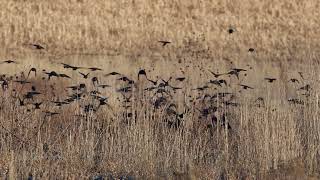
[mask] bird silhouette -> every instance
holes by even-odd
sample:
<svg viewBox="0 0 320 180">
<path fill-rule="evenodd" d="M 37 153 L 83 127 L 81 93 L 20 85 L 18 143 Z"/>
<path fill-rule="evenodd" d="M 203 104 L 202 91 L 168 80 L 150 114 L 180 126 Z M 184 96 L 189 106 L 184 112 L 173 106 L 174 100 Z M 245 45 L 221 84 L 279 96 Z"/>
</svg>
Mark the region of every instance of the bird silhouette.
<svg viewBox="0 0 320 180">
<path fill-rule="evenodd" d="M 235 32 L 236 31 L 232 28 L 229 28 L 228 31 L 229 34 L 231 34 Z"/>
<path fill-rule="evenodd" d="M 174 80 L 176 80 L 181 82 L 185 80 L 187 78 L 183 77 L 179 77 Z"/>
<path fill-rule="evenodd" d="M 225 74 L 219 74 L 212 72 L 214 71 L 209 70 L 209 72 L 213 75 L 214 75 L 215 78 L 219 78 L 221 76 Z"/>
<path fill-rule="evenodd" d="M 254 52 L 256 50 L 254 48 L 250 48 L 249 47 L 248 52 Z"/>
<path fill-rule="evenodd" d="M 83 69 L 83 67 L 79 67 L 70 65 L 69 64 L 61 63 L 63 66 L 63 68 L 67 69 L 71 69 L 75 71 L 75 70 L 82 69 Z"/>
<path fill-rule="evenodd" d="M 303 81 L 304 79 L 304 77 L 302 72 L 298 72 L 298 73 L 300 76 Z"/>
<path fill-rule="evenodd" d="M 296 98 L 292 98 L 287 100 L 289 101 L 287 102 L 294 104 L 304 105 L 304 101 L 300 99 Z"/>
<path fill-rule="evenodd" d="M 61 113 L 48 111 L 43 111 L 44 114 L 45 112 L 45 118 L 48 117 L 52 117 L 52 116 L 60 114 Z"/>
<path fill-rule="evenodd" d="M 1 86 L 3 91 L 5 91 L 9 88 L 9 84 L 7 80 L 2 80 L 2 82 Z"/>
<path fill-rule="evenodd" d="M 98 85 L 99 83 L 98 78 L 97 77 L 93 77 L 91 80 L 94 86 Z"/>
<path fill-rule="evenodd" d="M 105 74 L 106 77 L 112 75 L 113 76 L 118 75 L 122 75 L 120 73 L 116 72 L 111 72 L 107 74 Z"/>
<path fill-rule="evenodd" d="M 30 81 L 22 80 L 16 80 L 13 82 L 16 82 L 22 84 L 30 84 L 31 82 Z"/>
<path fill-rule="evenodd" d="M 274 78 L 263 78 L 266 80 L 270 83 L 272 83 L 278 79 Z"/>
<path fill-rule="evenodd" d="M 239 84 L 242 88 L 246 90 L 249 89 L 254 89 L 254 88 L 247 85 L 241 84 Z"/>
<path fill-rule="evenodd" d="M 0 64 L 5 64 L 3 63 L 10 64 L 18 64 L 16 61 L 12 60 L 7 60 L 5 61 L 4 61 Z"/>
<path fill-rule="evenodd" d="M 62 101 L 50 101 L 55 104 L 55 106 L 61 107 L 61 106 L 69 104 L 68 102 Z"/>
<path fill-rule="evenodd" d="M 32 68 L 29 70 L 27 78 L 29 77 L 31 72 L 35 72 L 34 73 L 36 77 L 36 72 L 37 72 L 36 68 L 32 67 L 34 68 Z"/>
<path fill-rule="evenodd" d="M 107 87 L 111 87 L 112 86 L 105 84 L 101 84 L 103 85 L 98 85 L 98 87 L 104 88 L 103 89 Z"/>
<path fill-rule="evenodd" d="M 168 41 L 161 41 L 163 40 L 157 42 L 162 43 L 163 48 L 165 46 L 167 46 L 165 45 L 172 43 Z"/>
<path fill-rule="evenodd" d="M 140 69 L 142 70 L 139 70 L 138 75 L 138 81 L 140 78 L 140 76 L 147 76 L 146 71 L 144 69 Z"/>
<path fill-rule="evenodd" d="M 152 80 L 148 78 L 146 79 L 154 85 L 157 85 L 157 80 L 155 81 Z"/>
<path fill-rule="evenodd" d="M 22 100 L 19 96 L 18 98 L 20 107 L 21 106 L 25 106 L 25 102 L 24 104 L 25 99 L 23 97 Z"/>
<path fill-rule="evenodd" d="M 288 81 L 294 83 L 299 83 L 299 80 L 294 78 L 292 78 Z"/>
<path fill-rule="evenodd" d="M 95 67 L 89 67 L 91 68 L 86 68 L 92 71 L 102 71 L 102 69 Z"/>
<path fill-rule="evenodd" d="M 224 74 L 232 75 L 236 76 L 238 80 L 239 78 L 239 76 L 240 72 L 235 70 L 232 70 Z"/>
<path fill-rule="evenodd" d="M 59 74 L 59 77 L 71 79 L 71 77 L 65 74 Z"/>
<path fill-rule="evenodd" d="M 212 84 L 222 87 L 221 83 L 222 84 L 219 80 L 210 80 L 209 83 Z"/>
<path fill-rule="evenodd" d="M 38 103 L 34 103 L 33 105 L 35 106 L 35 109 L 40 109 L 40 107 L 42 104 L 42 102 Z"/>
<path fill-rule="evenodd" d="M 311 90 L 311 86 L 308 84 L 302 87 L 298 88 L 298 90 L 303 90 L 307 91 Z"/>
<path fill-rule="evenodd" d="M 49 72 L 50 73 L 46 72 L 44 73 L 48 75 L 48 80 L 50 80 L 52 76 L 53 77 L 59 77 L 59 74 L 54 71 L 53 71 Z"/>
<path fill-rule="evenodd" d="M 133 87 L 130 86 L 126 86 L 128 87 L 124 87 L 117 90 L 117 92 L 126 93 L 131 91 L 132 89 L 131 88 Z"/>
<path fill-rule="evenodd" d="M 203 91 L 209 88 L 210 87 L 206 85 L 202 87 L 198 87 L 190 90 L 192 90 Z"/>
<path fill-rule="evenodd" d="M 33 44 L 31 43 L 30 45 L 38 50 L 46 49 L 44 47 L 38 44 Z"/>
<path fill-rule="evenodd" d="M 23 95 L 24 99 L 33 99 L 33 97 L 42 94 L 40 92 L 34 91 L 31 91 L 27 92 L 24 96 Z"/>
<path fill-rule="evenodd" d="M 85 74 L 80 72 L 79 71 L 80 76 L 81 74 L 84 79 L 88 79 L 90 73 Z"/>
</svg>

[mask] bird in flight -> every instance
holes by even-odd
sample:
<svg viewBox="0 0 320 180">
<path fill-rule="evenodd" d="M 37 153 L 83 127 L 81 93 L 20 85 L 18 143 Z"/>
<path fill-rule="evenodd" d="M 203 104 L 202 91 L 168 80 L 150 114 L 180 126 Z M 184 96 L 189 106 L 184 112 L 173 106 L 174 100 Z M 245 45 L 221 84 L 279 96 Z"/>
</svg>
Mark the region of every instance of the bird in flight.
<svg viewBox="0 0 320 180">
<path fill-rule="evenodd" d="M 163 40 L 157 42 L 162 43 L 163 48 L 165 46 L 167 46 L 165 45 L 172 43 L 168 41 L 161 41 Z"/>
<path fill-rule="evenodd" d="M 210 70 L 208 71 L 213 75 L 214 75 L 215 78 L 219 78 L 217 77 L 221 76 L 225 74 L 219 74 L 215 73 Z"/>
<path fill-rule="evenodd" d="M 147 76 L 146 73 L 147 72 L 143 69 L 141 69 L 140 71 L 139 69 L 138 76 L 138 81 L 140 77 L 140 76 L 145 75 L 143 76 Z"/>
<path fill-rule="evenodd" d="M 112 75 L 113 76 L 118 75 L 122 75 L 120 73 L 116 72 L 110 72 L 112 73 L 105 74 L 105 76 L 109 76 Z"/>
<path fill-rule="evenodd" d="M 229 28 L 228 31 L 229 34 L 231 34 L 235 32 L 235 29 L 233 28 Z"/>
<path fill-rule="evenodd" d="M 86 68 L 92 71 L 102 71 L 102 69 L 95 67 L 89 67 L 91 68 Z"/>
<path fill-rule="evenodd" d="M 63 63 L 61 63 L 65 69 L 70 69 L 74 70 L 74 71 L 78 69 L 82 69 L 84 67 L 78 67 L 67 64 Z"/>
<path fill-rule="evenodd" d="M 107 87 L 111 87 L 112 86 L 105 84 L 101 84 L 103 85 L 98 85 L 98 87 L 104 88 L 103 89 Z"/>
<path fill-rule="evenodd" d="M 34 72 L 34 73 L 36 77 L 36 70 L 37 72 L 36 68 L 31 68 L 28 73 L 28 77 L 27 75 L 28 78 L 30 74 L 32 72 Z"/>
<path fill-rule="evenodd" d="M 181 82 L 185 80 L 187 78 L 183 77 L 179 77 L 177 78 L 176 79 L 176 80 Z"/>
<path fill-rule="evenodd" d="M 13 60 L 5 60 L 7 61 L 3 61 L 1 64 L 7 63 L 8 64 L 13 64 L 11 63 L 15 64 L 19 64 L 15 61 Z"/>
<path fill-rule="evenodd" d="M 90 73 L 85 74 L 80 72 L 78 73 L 81 74 L 84 79 L 87 79 L 88 78 Z"/>
<path fill-rule="evenodd" d="M 265 80 L 266 80 L 270 83 L 274 83 L 272 82 L 276 81 L 276 78 L 265 78 Z"/>
<path fill-rule="evenodd" d="M 33 43 L 29 44 L 36 49 L 39 50 L 46 49 L 44 47 L 38 44 L 31 44 Z"/>
<path fill-rule="evenodd" d="M 53 71 L 49 72 L 50 73 L 46 72 L 44 73 L 48 75 L 48 79 L 49 81 L 51 77 L 56 76 L 54 77 L 59 77 L 59 75 L 54 71 Z"/>
<path fill-rule="evenodd" d="M 241 87 L 246 90 L 249 89 L 253 89 L 255 88 L 242 84 L 240 84 Z"/>
<path fill-rule="evenodd" d="M 71 77 L 65 74 L 59 74 L 59 77 L 71 79 Z"/>
<path fill-rule="evenodd" d="M 288 81 L 294 83 L 299 83 L 299 80 L 294 78 L 292 78 Z"/>
<path fill-rule="evenodd" d="M 304 76 L 303 76 L 302 72 L 298 72 L 301 78 L 304 80 Z"/>
<path fill-rule="evenodd" d="M 311 90 L 311 86 L 308 84 L 298 89 L 299 90 L 304 90 L 308 91 Z"/>
</svg>

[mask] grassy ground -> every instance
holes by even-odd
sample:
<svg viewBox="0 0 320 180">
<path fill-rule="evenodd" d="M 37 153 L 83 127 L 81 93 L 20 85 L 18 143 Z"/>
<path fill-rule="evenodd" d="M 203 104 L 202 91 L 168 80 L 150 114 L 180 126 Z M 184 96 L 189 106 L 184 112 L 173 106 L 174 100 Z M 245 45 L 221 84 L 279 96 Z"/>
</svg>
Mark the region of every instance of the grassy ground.
<svg viewBox="0 0 320 180">
<path fill-rule="evenodd" d="M 29 85 L 21 87 L 10 86 L 10 91 L 1 91 L 0 126 L 0 174 L 11 179 L 24 179 L 30 174 L 37 179 L 46 178 L 71 179 L 115 176 L 114 177 L 128 176 L 145 179 L 313 179 L 319 178 L 320 138 L 318 91 L 320 36 L 319 1 L 313 0 L 302 1 L 294 0 L 285 0 L 281 2 L 270 0 L 262 2 L 257 0 L 229 1 L 149 1 L 143 0 L 121 1 L 95 1 L 77 0 L 37 1 L 8 0 L 0 3 L 0 41 L 2 45 L 0 56 L 3 60 L 14 59 L 20 64 L 0 64 L 0 74 L 13 74 L 27 71 L 32 67 L 36 67 L 41 75 L 41 69 L 52 70 L 66 73 L 73 78 L 62 82 L 53 81 L 45 82 L 39 77 L 32 80 L 44 93 L 38 100 L 44 101 L 43 109 L 62 113 L 58 116 L 47 117 L 40 111 L 27 112 L 27 108 L 18 107 L 16 100 L 13 96 L 12 89 L 21 88 L 24 93 Z M 136 116 L 134 122 L 128 122 L 127 111 L 117 100 L 118 95 L 114 95 L 114 89 L 103 90 L 103 94 L 110 97 L 109 103 L 112 108 L 104 108 L 95 113 L 85 117 L 74 116 L 82 113 L 82 107 L 87 101 L 74 103 L 66 108 L 53 107 L 49 102 L 56 98 L 51 93 L 50 85 L 55 85 L 55 93 L 61 96 L 67 94 L 63 89 L 68 85 L 83 82 L 90 84 L 90 80 L 82 80 L 78 73 L 61 68 L 61 62 L 86 67 L 95 66 L 103 69 L 104 73 L 118 71 L 136 80 L 138 69 L 145 68 L 151 79 L 187 76 L 186 82 L 173 84 L 183 88 L 169 101 L 177 105 L 177 111 L 188 111 L 183 118 L 183 124 L 177 129 L 168 128 L 163 122 L 171 117 L 166 114 L 166 107 L 155 110 L 151 108 L 152 93 L 141 94 L 139 88 L 132 93 L 135 100 L 130 110 Z M 228 112 L 232 130 L 220 126 L 207 130 L 209 120 L 200 116 L 197 108 L 204 108 L 209 103 L 196 100 L 197 97 L 217 92 L 211 88 L 202 94 L 191 90 L 214 78 L 209 70 L 222 73 L 236 67 L 248 69 L 247 76 L 241 76 L 239 80 L 233 77 L 226 77 L 230 86 L 220 89 L 237 94 L 236 100 L 242 106 L 218 108 L 220 113 Z M 307 97 L 297 89 L 308 84 L 312 85 L 311 95 Z M 115 80 L 101 77 L 102 81 L 118 88 L 122 85 Z M 240 90 L 239 83 L 248 84 L 256 89 L 248 91 Z M 289 98 L 298 98 L 304 101 L 303 105 L 287 103 Z M 262 96 L 265 101 L 265 107 L 256 107 L 255 100 Z M 29 43 L 37 43 L 44 46 L 46 50 L 34 50 Z M 274 84 L 266 83 L 264 77 L 274 77 L 278 79 Z M 168 40 L 172 43 L 164 47 L 157 41 Z M 289 83 L 290 78 L 300 79 L 298 84 Z M 228 34 L 229 27 L 237 30 L 232 34 Z M 102 74 L 93 71 L 92 75 L 99 76 Z M 249 53 L 248 48 L 254 48 L 255 52 Z M 304 77 L 300 77 L 298 72 L 302 72 Z M 187 101 L 193 100 L 194 104 Z"/>
</svg>

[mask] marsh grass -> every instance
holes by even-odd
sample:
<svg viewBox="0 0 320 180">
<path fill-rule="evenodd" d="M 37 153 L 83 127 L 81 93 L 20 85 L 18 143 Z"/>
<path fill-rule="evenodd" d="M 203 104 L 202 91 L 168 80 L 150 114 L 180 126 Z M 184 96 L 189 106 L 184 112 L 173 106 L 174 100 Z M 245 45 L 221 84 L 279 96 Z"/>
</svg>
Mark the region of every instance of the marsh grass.
<svg viewBox="0 0 320 180">
<path fill-rule="evenodd" d="M 112 108 L 106 107 L 85 117 L 74 115 L 83 115 L 81 109 L 86 102 L 79 101 L 65 108 L 52 107 L 48 102 L 43 105 L 44 109 L 62 113 L 56 116 L 47 117 L 40 111 L 27 112 L 28 107 L 24 108 L 18 107 L 16 99 L 12 98 L 12 89 L 1 91 L 0 122 L 0 174 L 11 179 L 22 179 L 31 174 L 37 179 L 85 179 L 100 176 L 109 177 L 130 176 L 147 179 L 239 179 L 243 178 L 252 179 L 296 179 L 319 178 L 320 134 L 318 91 L 319 65 L 319 1 L 269 1 L 245 0 L 240 2 L 216 1 L 164 1 L 154 2 L 142 0 L 126 1 L 89 1 L 83 0 L 71 1 L 31 1 L 9 0 L 0 3 L 1 52 L 0 57 L 4 59 L 15 59 L 21 64 L 15 65 L 0 64 L 1 73 L 13 74 L 23 71 L 27 72 L 31 67 L 37 67 L 40 75 L 42 69 L 59 71 L 71 75 L 73 80 L 57 81 L 43 81 L 38 77 L 31 80 L 44 94 L 38 98 L 46 101 L 55 100 L 49 87 L 54 84 L 56 94 L 63 95 L 68 94 L 63 88 L 83 81 L 78 74 L 61 68 L 61 62 L 87 67 L 96 66 L 104 69 L 104 73 L 118 71 L 136 79 L 136 73 L 139 68 L 145 68 L 153 80 L 158 76 L 167 79 L 171 76 L 187 76 L 186 83 L 176 84 L 184 89 L 169 101 L 177 103 L 179 111 L 183 111 L 186 105 L 191 109 L 184 115 L 182 125 L 176 129 L 167 127 L 166 120 L 170 119 L 165 112 L 165 108 L 153 109 L 151 105 L 152 95 L 138 90 L 133 94 L 134 100 L 130 109 L 124 109 L 117 99 L 113 89 L 123 86 L 114 79 L 99 77 L 102 82 L 112 85 L 112 89 L 103 90 L 105 95 L 110 97 L 109 103 Z M 237 100 L 242 105 L 236 108 L 225 107 L 220 109 L 219 113 L 228 112 L 231 130 L 218 126 L 208 129 L 211 120 L 200 118 L 196 108 L 204 106 L 200 103 L 196 104 L 188 103 L 188 94 L 193 98 L 200 96 L 195 92 L 190 90 L 213 78 L 208 69 L 221 73 L 235 67 L 249 68 L 253 67 L 241 81 L 255 87 L 253 91 L 241 93 Z M 295 89 L 306 84 L 311 84 L 313 88 L 311 96 L 307 98 Z M 297 71 L 302 71 L 306 78 L 298 85 L 289 84 L 288 79 L 292 77 L 299 78 Z M 238 94 L 237 79 L 227 78 L 232 86 L 224 89 Z M 304 99 L 305 105 L 290 105 L 287 100 L 294 97 Z M 45 50 L 38 51 L 30 47 L 28 43 L 38 43 L 45 46 Z M 264 107 L 257 107 L 253 103 L 257 97 L 263 97 L 265 101 Z M 274 77 L 279 78 L 274 85 L 263 82 L 263 77 Z M 164 48 L 156 41 L 166 39 L 173 42 Z M 227 33 L 228 27 L 236 27 L 236 32 L 231 35 Z M 20 92 L 26 92 L 30 87 L 24 85 Z M 247 53 L 250 47 L 257 49 L 254 53 Z M 135 118 L 127 118 L 128 110 Z M 213 93 L 211 89 L 205 93 Z M 84 82 L 90 84 L 89 80 Z"/>
</svg>

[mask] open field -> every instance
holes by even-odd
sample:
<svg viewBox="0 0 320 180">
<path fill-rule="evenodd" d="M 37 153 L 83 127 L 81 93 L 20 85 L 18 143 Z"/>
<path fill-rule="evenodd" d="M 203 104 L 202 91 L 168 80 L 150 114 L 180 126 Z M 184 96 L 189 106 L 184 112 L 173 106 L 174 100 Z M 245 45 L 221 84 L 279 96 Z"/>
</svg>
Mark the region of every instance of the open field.
<svg viewBox="0 0 320 180">
<path fill-rule="evenodd" d="M 315 0 L 300 1 L 296 0 L 272 1 L 245 0 L 237 2 L 212 0 L 204 1 L 151 1 L 141 0 L 121 1 L 83 0 L 33 1 L 9 0 L 0 3 L 0 41 L 2 45 L 0 52 L 0 177 L 11 179 L 108 179 L 116 178 L 131 179 L 320 179 L 319 71 L 320 49 L 320 2 Z M 163 47 L 159 40 L 171 41 Z M 37 49 L 32 43 L 41 45 L 45 49 Z"/>
</svg>

